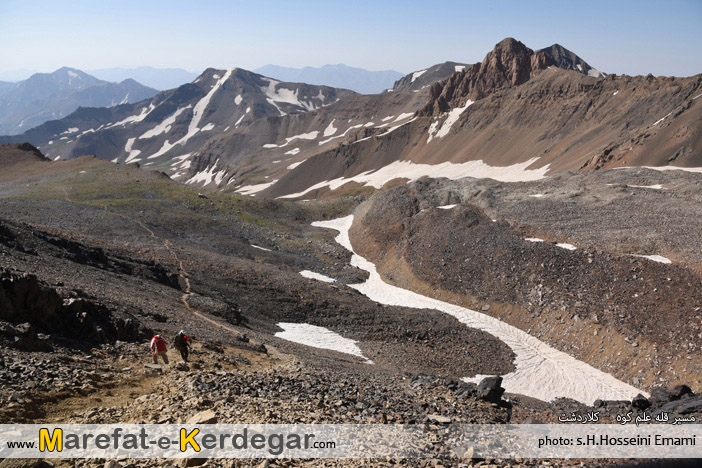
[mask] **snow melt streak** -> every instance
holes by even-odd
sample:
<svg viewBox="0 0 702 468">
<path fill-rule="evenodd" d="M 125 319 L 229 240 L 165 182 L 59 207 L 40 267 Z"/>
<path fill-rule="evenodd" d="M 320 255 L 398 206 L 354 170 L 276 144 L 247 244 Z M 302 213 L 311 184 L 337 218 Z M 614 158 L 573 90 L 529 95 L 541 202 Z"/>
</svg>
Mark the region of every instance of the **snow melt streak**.
<svg viewBox="0 0 702 468">
<path fill-rule="evenodd" d="M 547 401 L 560 397 L 569 397 L 590 405 L 598 398 L 609 399 L 631 399 L 637 394 L 643 392 L 593 367 L 549 346 L 532 336 L 519 329 L 487 315 L 468 309 L 426 297 L 413 292 L 387 284 L 381 279 L 374 264 L 354 252 L 350 241 L 348 232 L 353 222 L 353 214 L 346 217 L 324 222 L 314 222 L 314 226 L 328 228 L 339 231 L 336 241 L 353 253 L 351 265 L 369 272 L 369 279 L 364 283 L 350 286 L 375 301 L 383 304 L 416 308 L 427 308 L 439 310 L 453 316 L 467 326 L 485 331 L 507 344 L 516 353 L 515 364 L 516 370 L 504 376 L 503 385 L 507 391 L 526 395 Z"/>
</svg>

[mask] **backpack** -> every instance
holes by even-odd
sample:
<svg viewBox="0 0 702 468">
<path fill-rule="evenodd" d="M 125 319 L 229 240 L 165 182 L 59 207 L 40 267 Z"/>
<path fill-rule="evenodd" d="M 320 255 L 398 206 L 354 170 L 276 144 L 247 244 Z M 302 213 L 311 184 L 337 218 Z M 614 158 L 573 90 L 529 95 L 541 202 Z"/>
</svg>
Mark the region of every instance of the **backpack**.
<svg viewBox="0 0 702 468">
<path fill-rule="evenodd" d="M 177 334 L 174 338 L 173 342 L 175 348 L 180 349 L 186 347 L 185 339 L 184 339 L 183 335 L 179 334 Z"/>
</svg>

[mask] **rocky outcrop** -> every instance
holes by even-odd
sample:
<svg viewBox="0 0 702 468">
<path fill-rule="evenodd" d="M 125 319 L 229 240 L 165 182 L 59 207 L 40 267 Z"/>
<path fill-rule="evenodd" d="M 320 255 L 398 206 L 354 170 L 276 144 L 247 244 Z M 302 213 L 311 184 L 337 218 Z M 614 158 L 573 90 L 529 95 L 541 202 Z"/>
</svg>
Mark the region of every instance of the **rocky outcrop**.
<svg viewBox="0 0 702 468">
<path fill-rule="evenodd" d="M 132 320 L 113 316 L 108 308 L 101 304 L 87 299 L 77 298 L 64 299 L 51 287 L 34 276 L 10 270 L 2 269 L 0 273 L 0 338 L 11 346 L 24 350 L 49 350 L 52 346 L 49 336 L 80 343 L 102 344 L 117 340 L 132 341 L 145 338 L 151 333 Z"/>
<path fill-rule="evenodd" d="M 523 84 L 540 71 L 554 64 L 553 59 L 547 54 L 542 52 L 536 53 L 520 42 L 512 38 L 507 38 L 497 44 L 493 50 L 487 54 L 483 61 L 474 65 L 462 73 L 457 73 L 451 76 L 446 80 L 432 85 L 430 99 L 426 106 L 418 113 L 425 116 L 438 115 L 465 104 L 468 99 L 475 101 L 483 98 L 501 88 L 517 86 Z"/>
<path fill-rule="evenodd" d="M 426 116 L 438 115 L 454 108 L 463 106 L 468 99 L 476 101 L 485 97 L 502 88 L 518 86 L 526 82 L 541 71 L 551 66 L 572 70 L 587 75 L 600 77 L 605 76 L 592 67 L 575 54 L 557 44 L 545 49 L 534 51 L 513 38 L 507 38 L 502 41 L 480 62 L 460 73 L 453 74 L 444 81 L 438 82 L 432 86 L 430 100 L 418 114 Z"/>
</svg>

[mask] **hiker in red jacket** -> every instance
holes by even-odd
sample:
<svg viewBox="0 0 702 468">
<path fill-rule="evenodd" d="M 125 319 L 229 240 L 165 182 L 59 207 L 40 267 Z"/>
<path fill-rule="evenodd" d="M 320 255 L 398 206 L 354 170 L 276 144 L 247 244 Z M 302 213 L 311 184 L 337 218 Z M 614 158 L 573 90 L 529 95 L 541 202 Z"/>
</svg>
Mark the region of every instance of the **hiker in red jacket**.
<svg viewBox="0 0 702 468">
<path fill-rule="evenodd" d="M 165 364 L 168 364 L 167 349 L 167 342 L 162 336 L 157 334 L 151 340 L 151 349 L 152 351 L 154 364 L 158 364 L 158 358 L 159 354 L 162 357 Z"/>
</svg>

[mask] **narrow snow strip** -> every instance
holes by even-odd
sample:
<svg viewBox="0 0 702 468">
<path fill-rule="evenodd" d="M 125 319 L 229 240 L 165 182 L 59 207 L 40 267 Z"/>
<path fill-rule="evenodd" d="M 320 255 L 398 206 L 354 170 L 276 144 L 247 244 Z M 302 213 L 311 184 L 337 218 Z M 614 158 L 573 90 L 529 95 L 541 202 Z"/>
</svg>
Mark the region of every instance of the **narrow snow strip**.
<svg viewBox="0 0 702 468">
<path fill-rule="evenodd" d="M 161 134 L 170 132 L 172 126 L 175 122 L 178 116 L 183 112 L 191 107 L 189 104 L 188 106 L 177 109 L 174 113 L 165 119 L 159 124 L 152 129 L 147 131 L 140 136 L 139 135 L 139 139 L 146 139 L 151 138 L 157 136 Z"/>
<path fill-rule="evenodd" d="M 670 112 L 662 118 L 657 121 L 654 124 L 653 122 L 653 126 L 655 126 L 662 122 L 673 113 L 671 112 Z"/>
<path fill-rule="evenodd" d="M 314 272 L 308 270 L 304 270 L 300 272 L 300 275 L 306 278 L 317 280 L 322 282 L 331 283 L 335 282 L 336 280 L 327 276 Z"/>
<path fill-rule="evenodd" d="M 158 157 L 164 154 L 176 145 L 170 143 L 169 140 L 165 140 L 161 148 L 155 153 L 149 156 L 147 159 L 153 159 Z"/>
<path fill-rule="evenodd" d="M 452 205 L 445 205 L 437 207 L 440 209 L 448 210 L 453 208 L 457 206 L 458 205 L 454 204 Z"/>
<path fill-rule="evenodd" d="M 272 249 L 265 248 L 257 245 L 251 244 L 249 245 L 252 247 L 263 251 L 267 251 L 270 252 L 271 250 Z"/>
<path fill-rule="evenodd" d="M 573 251 L 577 249 L 577 247 L 571 244 L 565 243 L 557 243 L 556 246 L 561 248 Z"/>
<path fill-rule="evenodd" d="M 537 198 L 541 198 L 545 196 L 545 194 L 531 194 L 533 195 L 529 195 L 529 197 Z"/>
<path fill-rule="evenodd" d="M 245 195 L 251 195 L 257 193 L 266 189 L 275 184 L 278 181 L 276 180 L 271 181 L 271 182 L 253 185 L 242 186 L 235 190 L 235 192 Z"/>
<path fill-rule="evenodd" d="M 155 108 L 155 106 L 152 102 L 148 107 L 144 107 L 139 115 L 135 115 L 129 116 L 121 121 L 115 123 L 108 126 L 107 128 L 110 128 L 118 126 L 122 126 L 143 121 Z"/>
<path fill-rule="evenodd" d="M 645 258 L 652 261 L 665 264 L 671 264 L 672 262 L 671 260 L 665 257 L 658 255 L 638 255 L 634 254 L 633 256 L 644 258 Z"/>
<path fill-rule="evenodd" d="M 393 122 L 398 122 L 406 119 L 413 116 L 415 114 L 412 112 L 408 113 L 402 113 L 399 115 L 397 117 Z"/>
<path fill-rule="evenodd" d="M 303 323 L 302 324 L 288 323 L 278 323 L 277 325 L 285 331 L 275 333 L 275 336 L 282 339 L 311 347 L 330 350 L 347 354 L 353 355 L 365 360 L 369 365 L 374 363 L 367 359 L 363 354 L 356 341 L 346 338 L 326 328 Z"/>
<path fill-rule="evenodd" d="M 293 163 L 288 166 L 287 167 L 288 171 L 289 170 L 295 169 L 298 166 L 304 162 L 305 161 L 301 161 L 299 162 Z"/>
<path fill-rule="evenodd" d="M 540 238 L 525 238 L 525 241 L 537 243 L 542 242 L 544 242 L 544 240 Z"/>
<path fill-rule="evenodd" d="M 297 139 L 304 140 L 313 140 L 317 138 L 319 131 L 313 131 L 311 132 L 295 135 L 291 137 L 287 137 L 285 143 L 279 145 L 270 143 L 262 145 L 265 148 L 281 148 L 287 146 L 291 142 Z"/>
<path fill-rule="evenodd" d="M 412 119 L 401 124 L 391 127 L 384 133 L 377 136 L 378 137 L 383 137 L 400 128 L 416 120 L 418 118 L 416 117 Z M 364 140 L 370 138 L 372 137 L 366 137 L 368 138 L 364 138 Z M 361 141 L 363 140 L 359 140 L 357 141 Z"/>
<path fill-rule="evenodd" d="M 509 346 L 515 353 L 515 371 L 503 376 L 503 386 L 508 392 L 517 393 L 548 401 L 561 397 L 568 397 L 590 405 L 597 399 L 622 399 L 630 400 L 638 393 L 645 393 L 567 354 L 557 350 L 519 329 L 485 314 L 434 299 L 385 283 L 378 273 L 374 264 L 354 252 L 350 241 L 348 232 L 353 222 L 353 214 L 346 217 L 324 222 L 316 222 L 312 225 L 339 231 L 335 241 L 353 253 L 350 264 L 368 272 L 370 277 L 363 283 L 350 286 L 373 300 L 382 304 L 423 309 L 435 309 L 453 316 L 466 326 L 482 330 L 491 334 Z"/>
<path fill-rule="evenodd" d="M 549 165 L 540 168 L 532 169 L 526 169 L 539 159 L 533 158 L 527 161 L 509 166 L 500 167 L 487 165 L 481 160 L 470 161 L 463 163 L 457 163 L 445 162 L 437 165 L 419 164 L 408 161 L 396 161 L 379 169 L 368 171 L 347 178 L 343 177 L 317 183 L 301 192 L 285 195 L 277 198 L 297 198 L 313 190 L 325 187 L 334 190 L 350 182 L 354 182 L 379 189 L 388 181 L 399 178 L 405 178 L 411 181 L 424 177 L 444 177 L 454 180 L 467 177 L 482 178 L 489 178 L 504 182 L 531 181 L 543 178 L 549 169 Z"/>
<path fill-rule="evenodd" d="M 299 148 L 295 148 L 293 149 L 288 151 L 283 154 L 288 155 L 295 155 L 299 153 L 300 151 L 300 149 Z"/>
<path fill-rule="evenodd" d="M 665 190 L 665 188 L 660 184 L 656 184 L 654 185 L 647 186 L 633 185 L 627 185 L 627 187 L 634 188 L 657 189 L 655 190 Z"/>
<path fill-rule="evenodd" d="M 227 69 L 223 77 L 219 79 L 206 95 L 193 107 L 193 116 L 189 125 L 188 130 L 186 135 L 174 144 L 178 144 L 183 145 L 200 130 L 199 125 L 205 111 L 214 95 L 229 78 L 234 70 L 232 69 Z"/>
</svg>

